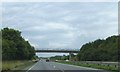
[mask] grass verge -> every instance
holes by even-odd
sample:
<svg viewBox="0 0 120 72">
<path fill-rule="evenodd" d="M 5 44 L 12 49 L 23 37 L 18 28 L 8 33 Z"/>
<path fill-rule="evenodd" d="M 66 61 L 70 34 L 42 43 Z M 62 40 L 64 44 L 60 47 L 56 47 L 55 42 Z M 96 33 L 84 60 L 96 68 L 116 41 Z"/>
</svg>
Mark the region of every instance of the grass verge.
<svg viewBox="0 0 120 72">
<path fill-rule="evenodd" d="M 22 70 L 28 66 L 33 65 L 31 64 L 35 64 L 31 61 L 26 61 L 28 60 L 22 61 L 17 60 L 15 61 L 3 61 L 2 64 L 2 72 L 6 72 L 10 70 Z"/>
<path fill-rule="evenodd" d="M 59 63 L 69 64 L 74 65 L 86 67 L 88 67 L 100 69 L 106 70 L 114 72 L 120 72 L 120 69 L 117 67 L 108 66 L 102 65 L 98 64 L 100 65 L 96 64 L 89 64 L 78 62 L 72 62 L 60 61 Z"/>
</svg>

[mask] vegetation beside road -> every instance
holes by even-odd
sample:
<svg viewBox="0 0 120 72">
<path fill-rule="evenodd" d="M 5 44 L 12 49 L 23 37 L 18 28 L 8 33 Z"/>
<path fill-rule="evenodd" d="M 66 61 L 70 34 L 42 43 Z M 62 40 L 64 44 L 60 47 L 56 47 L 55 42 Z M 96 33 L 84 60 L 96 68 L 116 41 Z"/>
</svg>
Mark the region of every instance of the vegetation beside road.
<svg viewBox="0 0 120 72">
<path fill-rule="evenodd" d="M 35 50 L 33 46 L 29 45 L 31 44 L 21 36 L 21 32 L 17 30 L 9 28 L 4 28 L 1 30 L 2 34 L 2 39 L 0 37 L 0 40 L 2 40 L 2 49 L 1 48 L 2 52 L 2 71 L 7 71 L 16 69 L 21 70 L 20 68 L 26 66 L 30 64 L 31 64 L 35 63 L 31 61 L 34 60 L 36 60 L 38 58 L 35 54 Z"/>
<path fill-rule="evenodd" d="M 71 58 L 72 56 L 72 61 L 81 61 L 79 62 L 84 61 L 105 61 L 116 62 L 120 61 L 120 50 L 119 46 L 120 48 L 120 42 L 119 44 L 120 39 L 120 35 L 118 35 L 114 36 L 116 35 L 109 37 L 105 39 L 98 39 L 92 42 L 87 43 L 83 45 L 80 49 L 79 53 L 76 55 L 72 55 Z M 113 71 L 118 72 L 118 68 L 117 67 L 105 66 L 100 64 L 100 65 L 93 64 L 77 63 L 71 62 L 67 62 L 64 61 L 60 63 L 74 64 L 72 65 L 84 66 L 96 68 L 102 69 L 109 70 Z M 68 56 L 64 56 L 65 55 L 61 56 L 58 57 L 56 56 L 54 57 L 50 57 L 55 60 L 56 59 L 60 61 L 63 60 L 67 60 L 68 58 Z"/>
<path fill-rule="evenodd" d="M 30 65 L 33 65 L 34 63 L 34 62 L 26 60 L 23 61 L 17 60 L 12 61 L 14 60 L 10 61 L 3 61 L 2 64 L 2 72 L 5 72 L 11 70 L 22 70 L 26 67 Z"/>
<path fill-rule="evenodd" d="M 35 51 L 33 46 L 31 46 L 29 42 L 24 39 L 21 35 L 21 32 L 20 31 L 8 28 L 5 28 L 1 30 L 2 32 L 2 60 L 28 60 L 32 59 L 35 55 Z"/>
<path fill-rule="evenodd" d="M 71 56 L 73 61 L 115 61 L 116 62 L 120 60 L 119 57 L 120 59 L 120 47 L 119 49 L 120 45 L 120 42 L 119 44 L 120 39 L 120 35 L 118 35 L 114 36 L 116 35 L 109 37 L 105 39 L 98 39 L 94 41 L 84 44 L 80 49 L 80 50 L 77 55 L 73 55 Z M 69 58 L 69 54 L 68 56 L 62 55 L 64 56 L 57 56 L 51 57 L 51 59 L 58 60 L 68 60 Z"/>
<path fill-rule="evenodd" d="M 120 45 L 120 42 L 119 44 L 120 39 L 120 35 L 116 36 L 112 36 L 105 39 L 99 39 L 92 42 L 87 43 L 82 46 L 79 53 L 78 52 L 77 59 L 80 61 L 119 61 L 120 55 L 120 47 L 119 49 Z"/>
<path fill-rule="evenodd" d="M 99 64 L 95 64 L 89 63 L 91 64 L 81 62 L 77 62 L 67 61 L 68 62 L 64 61 L 59 61 L 59 63 L 62 63 L 67 64 L 80 66 L 87 67 L 95 68 L 100 69 L 106 70 L 114 72 L 120 72 L 120 69 L 118 67 L 110 66 Z"/>
</svg>

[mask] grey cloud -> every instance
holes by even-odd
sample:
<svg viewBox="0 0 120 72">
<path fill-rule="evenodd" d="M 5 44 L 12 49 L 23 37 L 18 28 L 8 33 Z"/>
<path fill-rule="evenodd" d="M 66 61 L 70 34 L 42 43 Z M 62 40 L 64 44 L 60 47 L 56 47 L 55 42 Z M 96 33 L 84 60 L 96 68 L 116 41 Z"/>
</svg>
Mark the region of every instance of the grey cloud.
<svg viewBox="0 0 120 72">
<path fill-rule="evenodd" d="M 47 2 L 49 3 L 4 3 L 2 7 L 3 7 L 3 27 L 9 27 L 13 28 L 18 29 L 21 31 L 22 31 L 22 36 L 30 41 L 30 43 L 36 47 L 36 49 L 43 48 L 48 48 L 50 47 L 55 49 L 60 47 L 64 49 L 66 48 L 79 49 L 80 49 L 81 46 L 87 42 L 95 40 L 99 38 L 104 38 L 112 35 L 117 34 L 117 10 L 117 3 L 102 3 L 93 2 L 95 3 L 90 2 L 84 3 L 70 2 L 72 3 L 67 2 L 63 3 L 59 3 L 55 2 L 51 3 Z"/>
</svg>

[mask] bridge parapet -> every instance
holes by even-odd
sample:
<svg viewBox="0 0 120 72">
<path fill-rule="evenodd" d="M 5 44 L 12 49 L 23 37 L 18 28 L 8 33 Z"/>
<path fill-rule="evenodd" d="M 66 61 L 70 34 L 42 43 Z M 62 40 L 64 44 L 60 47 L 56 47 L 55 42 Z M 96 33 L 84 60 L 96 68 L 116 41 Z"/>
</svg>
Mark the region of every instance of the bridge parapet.
<svg viewBox="0 0 120 72">
<path fill-rule="evenodd" d="M 78 50 L 34 50 L 37 52 L 55 52 L 68 53 L 72 53 L 70 52 L 74 53 L 78 53 L 80 51 Z"/>
</svg>

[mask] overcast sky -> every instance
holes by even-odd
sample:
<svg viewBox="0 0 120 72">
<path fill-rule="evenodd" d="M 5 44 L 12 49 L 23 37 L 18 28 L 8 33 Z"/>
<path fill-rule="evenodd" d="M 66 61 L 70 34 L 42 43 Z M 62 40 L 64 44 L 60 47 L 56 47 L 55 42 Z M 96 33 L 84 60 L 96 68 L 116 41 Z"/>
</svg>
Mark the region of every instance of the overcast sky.
<svg viewBox="0 0 120 72">
<path fill-rule="evenodd" d="M 118 2 L 120 0 L 1 0 L 1 2 Z"/>
<path fill-rule="evenodd" d="M 99 38 L 105 38 L 110 36 L 115 35 L 118 33 L 118 13 L 118 7 L 117 2 L 83 2 L 85 3 L 80 2 L 76 3 L 78 2 L 20 2 L 11 2 L 9 3 L 3 3 L 2 8 L 3 8 L 2 12 L 3 11 L 2 19 L 3 19 L 2 23 L 2 27 L 8 27 L 17 29 L 21 31 L 22 32 L 22 36 L 27 40 L 30 41 L 31 45 L 32 45 L 37 49 L 42 48 L 61 49 L 59 48 L 66 49 L 80 49 L 80 47 L 84 44 L 88 42 L 93 41 Z M 45 56 L 56 55 L 55 53 L 53 54 L 45 54 L 43 53 L 39 55 Z"/>
</svg>

